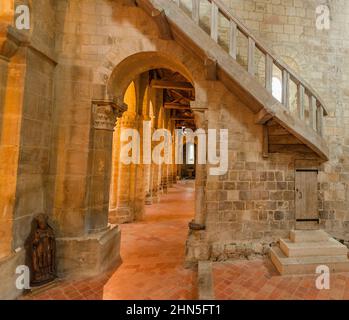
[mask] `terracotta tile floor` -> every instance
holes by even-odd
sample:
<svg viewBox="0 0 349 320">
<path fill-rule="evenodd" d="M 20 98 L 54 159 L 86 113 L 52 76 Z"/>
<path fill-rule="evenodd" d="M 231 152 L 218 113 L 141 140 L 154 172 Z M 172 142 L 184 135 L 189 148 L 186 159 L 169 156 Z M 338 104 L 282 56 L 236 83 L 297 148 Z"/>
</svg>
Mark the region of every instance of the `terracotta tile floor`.
<svg viewBox="0 0 349 320">
<path fill-rule="evenodd" d="M 264 259 L 249 261 L 217 262 L 213 264 L 213 276 L 215 297 L 219 300 L 281 300 L 285 299 L 290 300 L 326 300 L 330 299 L 341 300 L 345 300 L 349 299 L 349 273 L 338 273 L 330 276 L 330 290 L 318 290 L 315 285 L 316 275 L 284 276 L 280 276 L 269 260 Z"/>
<path fill-rule="evenodd" d="M 194 187 L 192 182 L 181 182 L 171 189 L 167 195 L 163 195 L 160 203 L 146 207 L 145 218 L 143 222 L 121 225 L 122 233 L 121 253 L 123 261 L 122 265 L 114 272 L 90 279 L 80 279 L 59 281 L 51 287 L 35 294 L 23 297 L 22 299 L 49 300 L 89 300 L 162 299 L 197 299 L 196 277 L 196 271 L 183 268 L 184 254 L 184 247 L 188 229 L 187 225 L 194 215 Z M 349 273 L 331 274 L 330 290 L 316 290 L 315 285 L 315 276 L 280 276 L 268 259 L 258 259 L 250 261 L 213 262 L 213 276 L 215 297 L 219 300 L 261 299 L 265 300 L 288 299 L 296 300 L 323 299 L 349 299 Z"/>
<path fill-rule="evenodd" d="M 37 294 L 24 297 L 24 299 L 56 300 L 67 299 L 79 300 L 84 299 L 104 299 L 108 300 L 143 299 L 193 299 L 197 298 L 196 279 L 196 271 L 183 267 L 186 240 L 188 231 L 188 224 L 194 215 L 194 181 L 178 182 L 174 188 L 170 188 L 168 194 L 162 196 L 160 203 L 147 206 L 143 222 L 122 225 L 121 252 L 123 263 L 115 272 L 90 279 L 72 280 L 59 282 L 51 288 Z"/>
</svg>

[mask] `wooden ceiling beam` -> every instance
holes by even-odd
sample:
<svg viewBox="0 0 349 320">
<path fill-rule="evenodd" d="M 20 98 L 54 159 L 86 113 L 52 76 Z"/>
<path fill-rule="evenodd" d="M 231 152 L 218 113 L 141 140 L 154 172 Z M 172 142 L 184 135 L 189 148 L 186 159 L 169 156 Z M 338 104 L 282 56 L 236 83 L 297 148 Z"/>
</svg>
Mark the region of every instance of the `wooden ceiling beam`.
<svg viewBox="0 0 349 320">
<path fill-rule="evenodd" d="M 165 103 L 164 106 L 165 109 L 183 110 L 189 110 L 191 109 L 190 105 L 184 105 L 173 103 Z"/>
<path fill-rule="evenodd" d="M 182 118 L 176 117 L 178 118 L 172 117 L 174 118 L 170 118 L 170 120 L 175 121 L 189 121 L 191 122 L 196 120 L 193 118 Z"/>
<path fill-rule="evenodd" d="M 150 85 L 152 88 L 159 89 L 172 89 L 176 90 L 193 91 L 194 89 L 190 83 L 188 82 L 178 82 L 174 81 L 158 80 L 152 80 Z"/>
</svg>

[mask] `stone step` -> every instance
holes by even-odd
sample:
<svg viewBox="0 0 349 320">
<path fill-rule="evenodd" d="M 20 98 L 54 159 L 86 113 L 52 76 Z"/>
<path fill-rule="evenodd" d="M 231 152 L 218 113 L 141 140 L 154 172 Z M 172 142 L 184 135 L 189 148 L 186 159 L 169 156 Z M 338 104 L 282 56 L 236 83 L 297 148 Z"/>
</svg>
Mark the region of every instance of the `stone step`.
<svg viewBox="0 0 349 320">
<path fill-rule="evenodd" d="M 328 241 L 330 238 L 328 234 L 325 231 L 321 230 L 291 230 L 290 233 L 290 238 L 292 242 L 321 242 Z"/>
<path fill-rule="evenodd" d="M 348 251 L 347 247 L 339 242 L 332 238 L 330 238 L 326 241 L 306 242 L 293 242 L 288 239 L 280 239 L 280 248 L 287 257 L 292 257 L 315 256 L 334 256 L 347 255 Z"/>
<path fill-rule="evenodd" d="M 273 263 L 276 268 L 280 274 L 284 275 L 297 274 L 316 274 L 316 268 L 321 265 L 325 265 L 330 268 L 330 272 L 349 272 L 349 260 L 347 255 L 333 256 L 324 256 L 292 257 L 288 257 L 283 253 L 279 247 L 273 247 L 270 252 L 270 256 Z"/>
</svg>

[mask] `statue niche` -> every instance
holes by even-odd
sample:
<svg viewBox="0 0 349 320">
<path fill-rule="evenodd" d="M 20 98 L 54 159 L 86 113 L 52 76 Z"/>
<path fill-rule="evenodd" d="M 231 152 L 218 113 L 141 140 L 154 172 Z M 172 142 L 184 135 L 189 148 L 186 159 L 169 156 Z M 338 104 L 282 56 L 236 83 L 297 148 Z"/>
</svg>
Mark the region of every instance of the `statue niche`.
<svg viewBox="0 0 349 320">
<path fill-rule="evenodd" d="M 30 284 L 34 287 L 40 286 L 48 283 L 52 281 L 56 278 L 56 268 L 55 259 L 56 247 L 54 231 L 48 224 L 48 217 L 44 214 L 40 214 L 34 218 L 32 231 L 27 243 L 28 245 L 28 257 L 31 274 L 31 279 Z"/>
</svg>

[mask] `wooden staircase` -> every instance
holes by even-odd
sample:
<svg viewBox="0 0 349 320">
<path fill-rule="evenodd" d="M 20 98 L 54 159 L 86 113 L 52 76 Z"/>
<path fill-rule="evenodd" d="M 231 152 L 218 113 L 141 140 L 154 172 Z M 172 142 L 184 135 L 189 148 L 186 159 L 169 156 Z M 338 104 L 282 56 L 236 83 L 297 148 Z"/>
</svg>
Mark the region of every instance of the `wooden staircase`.
<svg viewBox="0 0 349 320">
<path fill-rule="evenodd" d="M 264 133 L 264 151 L 266 157 L 269 152 L 312 152 L 324 160 L 328 160 L 328 147 L 323 137 L 323 125 L 324 117 L 328 114 L 324 102 L 314 89 L 299 75 L 285 63 L 261 40 L 251 33 L 245 25 L 235 16 L 222 0 L 134 0 L 135 4 L 143 8 L 153 17 L 159 28 L 160 34 L 163 39 L 173 39 L 192 51 L 204 62 L 211 80 L 221 80 L 227 88 L 236 94 L 256 115 L 256 122 L 265 126 Z M 273 70 L 277 70 L 281 73 L 282 91 L 281 102 L 275 98 L 272 93 Z M 238 53 L 238 41 L 242 38 L 246 40 L 246 59 L 240 59 Z M 256 61 L 257 52 L 264 57 L 262 83 L 257 76 L 257 68 L 260 74 L 260 68 Z M 291 109 L 290 94 L 291 83 L 297 90 L 296 107 Z M 225 21 L 227 31 L 227 41 L 222 43 L 220 33 L 221 29 L 219 25 L 222 20 Z M 209 9 L 208 23 L 204 24 L 199 10 L 204 7 Z"/>
</svg>

